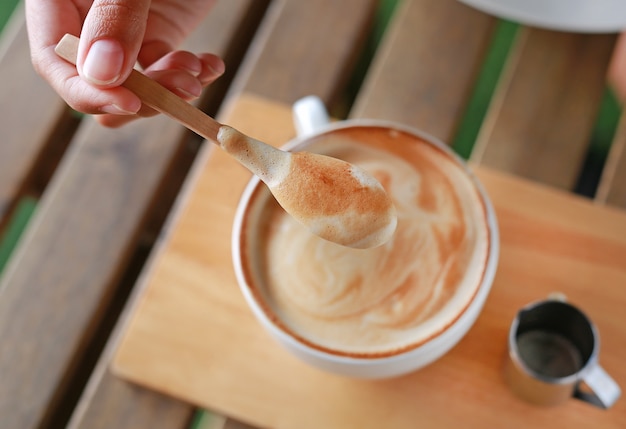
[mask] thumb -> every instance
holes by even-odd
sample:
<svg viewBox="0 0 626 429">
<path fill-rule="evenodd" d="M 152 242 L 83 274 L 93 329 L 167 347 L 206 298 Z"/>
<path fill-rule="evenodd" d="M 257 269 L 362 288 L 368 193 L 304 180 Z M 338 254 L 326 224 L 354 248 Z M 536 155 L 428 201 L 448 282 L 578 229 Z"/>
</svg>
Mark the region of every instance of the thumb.
<svg viewBox="0 0 626 429">
<path fill-rule="evenodd" d="M 150 0 L 95 0 L 92 5 L 85 19 L 81 34 L 77 62 L 77 69 L 82 78 L 95 86 L 106 88 L 119 85 L 127 78 L 135 64 L 144 36 L 149 10 Z"/>
</svg>

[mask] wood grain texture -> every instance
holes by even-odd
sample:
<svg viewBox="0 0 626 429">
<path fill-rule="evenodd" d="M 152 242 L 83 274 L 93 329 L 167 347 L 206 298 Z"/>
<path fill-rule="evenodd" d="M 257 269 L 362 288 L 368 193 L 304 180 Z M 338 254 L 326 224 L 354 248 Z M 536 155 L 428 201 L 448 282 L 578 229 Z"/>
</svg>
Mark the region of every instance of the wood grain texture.
<svg viewBox="0 0 626 429">
<path fill-rule="evenodd" d="M 596 201 L 626 209 L 626 114 L 622 114 L 604 169 L 601 178 L 596 196 Z"/>
<path fill-rule="evenodd" d="M 473 161 L 567 190 L 573 190 L 583 163 L 606 81 L 606 72 L 615 40 L 615 35 L 588 35 L 558 32 L 527 27 L 521 31 L 490 106 L 471 158 Z"/>
<path fill-rule="evenodd" d="M 399 5 L 376 55 L 351 112 L 351 117 L 365 117 L 392 120 L 416 127 L 446 142 L 452 140 L 472 90 L 494 27 L 494 19 L 453 0 L 405 0 Z"/>
<path fill-rule="evenodd" d="M 233 94 L 244 91 L 290 104 L 302 97 L 313 94 L 319 96 L 330 106 L 335 102 L 347 81 L 370 29 L 377 1 L 373 0 L 346 0 L 339 2 L 331 0 L 304 1 L 298 0 L 281 0 L 272 2 L 266 22 L 255 39 Z"/>
<path fill-rule="evenodd" d="M 109 429 L 113 427 L 117 429 L 152 428 L 173 429 L 186 429 L 193 416 L 194 410 L 189 404 L 175 400 L 168 396 L 149 390 L 137 385 L 109 375 L 103 375 L 98 388 L 89 399 L 90 405 L 85 414 L 79 409 L 74 420 L 68 425 L 68 429 L 72 428 Z"/>
<path fill-rule="evenodd" d="M 109 367 L 117 342 L 123 322 L 129 315 L 131 305 L 127 305 L 121 316 L 94 369 L 77 405 L 74 410 L 66 429 L 107 429 L 111 428 L 122 429 L 147 428 L 162 429 L 184 429 L 188 428 L 195 412 L 194 408 L 187 403 L 176 400 L 169 396 L 152 391 L 114 376 L 109 372 Z M 138 290 L 134 289 L 132 293 L 137 294 Z M 129 303 L 135 298 L 131 295 Z"/>
<path fill-rule="evenodd" d="M 189 132 L 167 117 L 156 117 L 113 130 L 102 128 L 89 118 L 84 121 L 68 153 L 43 198 L 31 225 L 0 282 L 0 381 L 0 428 L 44 428 L 60 403 L 101 320 L 139 238 L 142 226 L 154 208 L 153 202 L 167 176 L 168 170 L 188 140 Z M 165 400 L 121 385 L 105 377 L 97 381 L 94 396 L 101 402 L 82 405 L 86 411 L 79 427 L 184 427 L 190 406 L 178 403 L 167 405 Z M 250 7 L 258 3 L 247 0 L 219 2 L 211 15 L 193 35 L 186 47 L 194 51 L 211 51 L 227 57 L 229 49 L 237 46 L 236 40 L 251 29 L 241 25 Z M 138 410 L 133 416 L 127 411 L 144 405 L 160 405 L 162 411 Z M 153 425 L 136 423 L 143 415 L 152 423 L 157 414 L 162 418 Z"/>
<path fill-rule="evenodd" d="M 60 122 L 67 120 L 69 110 L 64 102 L 34 70 L 31 63 L 23 6 L 19 4 L 2 34 L 0 49 L 0 79 L 3 83 L 0 87 L 0 127 L 2 134 L 0 149 L 0 228 L 2 227 L 3 219 L 14 204 L 17 197 L 26 187 L 38 158 L 48 145 L 53 144 L 51 141 Z"/>
<path fill-rule="evenodd" d="M 8 427 L 37 427 L 48 418 L 49 406 L 64 395 L 64 384 L 76 369 L 87 344 L 105 310 L 138 236 L 137 228 L 151 199 L 150 187 L 156 187 L 171 155 L 181 136 L 163 117 L 114 131 L 103 129 L 94 122 L 88 121 L 82 126 L 71 150 L 42 200 L 33 220 L 7 268 L 0 284 L 0 341 L 7 347 L 0 356 L 0 378 L 12 389 L 2 389 L 0 399 L 0 413 L 8 418 L 1 421 Z"/>
<path fill-rule="evenodd" d="M 385 381 L 360 381 L 324 373 L 295 359 L 273 341 L 254 318 L 237 287 L 230 259 L 230 232 L 236 203 L 250 174 L 219 150 L 206 154 L 197 176 L 188 185 L 186 194 L 150 270 L 114 360 L 114 370 L 118 375 L 258 426 L 278 428 L 381 428 L 414 428 L 417 421 L 425 427 L 498 427 L 505 421 L 508 428 L 552 427 L 556 419 L 565 426 L 577 426 L 582 422 L 603 428 L 620 428 L 626 418 L 626 401 L 621 400 L 608 412 L 574 400 L 554 409 L 531 406 L 513 396 L 506 386 L 501 373 L 506 351 L 506 335 L 517 308 L 560 290 L 594 319 L 602 336 L 601 363 L 620 385 L 626 385 L 626 370 L 622 364 L 626 334 L 621 317 L 626 300 L 626 268 L 622 262 L 626 249 L 626 213 L 594 205 L 586 200 L 481 167 L 475 169 L 494 202 L 501 229 L 501 259 L 492 292 L 479 319 L 465 338 L 449 353 L 434 364 L 407 376 Z M 278 145 L 293 134 L 289 107 L 244 94 L 225 118 L 244 132 Z"/>
</svg>

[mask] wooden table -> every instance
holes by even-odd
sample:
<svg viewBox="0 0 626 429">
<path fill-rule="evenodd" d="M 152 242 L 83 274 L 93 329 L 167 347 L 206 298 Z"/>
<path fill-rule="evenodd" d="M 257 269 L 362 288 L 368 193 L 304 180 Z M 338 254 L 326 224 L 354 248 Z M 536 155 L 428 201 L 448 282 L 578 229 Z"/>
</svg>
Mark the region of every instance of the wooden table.
<svg viewBox="0 0 626 429">
<path fill-rule="evenodd" d="M 447 426 L 462 420 L 464 425 L 501 426 L 499 418 L 515 416 L 506 426 L 543 426 L 554 416 L 567 423 L 618 428 L 625 420 L 623 398 L 607 412 L 573 400 L 554 410 L 531 407 L 512 397 L 499 378 L 506 330 L 516 308 L 553 290 L 564 291 L 596 320 L 602 336 L 601 362 L 623 387 L 624 328 L 620 325 L 624 298 L 626 175 L 626 120 L 617 129 L 605 165 L 587 197 L 574 196 L 597 133 L 596 120 L 606 88 L 606 72 L 616 36 L 556 32 L 503 22 L 451 0 L 398 0 L 386 26 L 377 0 L 317 0 L 230 0 L 217 3 L 216 8 L 185 45 L 192 50 L 211 50 L 225 57 L 228 72 L 197 104 L 250 134 L 278 144 L 293 135 L 288 106 L 304 95 L 318 94 L 337 117 L 369 117 L 394 120 L 422 129 L 455 146 L 462 135 L 472 143 L 471 162 L 495 201 L 501 224 L 503 247 L 498 277 L 483 313 L 466 338 L 442 360 L 406 378 L 382 382 L 361 382 L 323 374 L 304 366 L 271 343 L 250 314 L 234 284 L 227 246 L 233 207 L 248 176 L 219 152 L 167 118 L 159 117 L 116 130 L 102 129 L 91 118 L 75 116 L 30 67 L 23 11 L 20 7 L 0 39 L 0 78 L 13 84 L 0 87 L 2 143 L 0 147 L 0 251 L 20 227 L 22 212 L 33 212 L 0 278 L 0 429 L 99 428 L 205 429 L 195 417 L 202 407 L 256 425 L 282 427 L 331 426 Z M 494 67 L 494 46 L 507 41 L 500 66 Z M 492 89 L 483 106 L 473 102 L 486 86 Z M 485 86 L 482 69 L 498 70 Z M 225 426 L 241 428 L 245 424 L 229 419 Z M 268 370 L 260 373 L 259 362 L 266 362 Z M 448 406 L 448 398 L 464 398 Z"/>
<path fill-rule="evenodd" d="M 283 428 L 414 427 L 417 421 L 432 427 L 494 427 L 507 420 L 507 427 L 549 427 L 555 418 L 568 427 L 583 421 L 593 422 L 594 427 L 619 427 L 626 419 L 626 401 L 620 401 L 611 411 L 601 411 L 575 400 L 555 409 L 538 408 L 521 402 L 508 391 L 502 377 L 508 327 L 518 308 L 531 301 L 547 297 L 552 292 L 562 292 L 592 316 L 602 335 L 601 362 L 622 386 L 626 386 L 626 368 L 622 365 L 626 335 L 620 310 L 626 305 L 626 263 L 626 213 L 593 204 L 580 198 L 482 167 L 475 168 L 493 200 L 501 230 L 501 259 L 492 292 L 475 327 L 455 349 L 438 362 L 412 375 L 388 381 L 360 381 L 323 373 L 296 360 L 270 338 L 252 316 L 236 284 L 230 258 L 230 232 L 237 199 L 250 175 L 220 150 L 208 147 L 196 170 L 165 239 L 145 281 L 114 361 L 114 372 L 119 376 L 261 427 Z M 293 134 L 289 107 L 244 95 L 235 100 L 226 121 L 242 131 L 278 145 Z"/>
</svg>

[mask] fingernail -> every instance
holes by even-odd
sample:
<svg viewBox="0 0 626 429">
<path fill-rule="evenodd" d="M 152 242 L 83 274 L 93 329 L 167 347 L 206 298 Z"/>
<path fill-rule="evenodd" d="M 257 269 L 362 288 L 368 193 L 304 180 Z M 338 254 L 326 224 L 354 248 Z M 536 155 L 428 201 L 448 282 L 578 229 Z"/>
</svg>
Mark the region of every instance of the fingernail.
<svg viewBox="0 0 626 429">
<path fill-rule="evenodd" d="M 121 46 L 118 41 L 107 39 L 100 39 L 92 43 L 82 68 L 83 74 L 86 79 L 97 85 L 104 85 L 109 84 L 117 80 L 120 76 L 124 60 L 124 54 Z"/>
<path fill-rule="evenodd" d="M 179 87 L 175 89 L 184 97 L 191 98 L 197 98 L 201 95 L 202 91 L 202 87 L 197 89 L 195 88 L 191 91 Z"/>
<path fill-rule="evenodd" d="M 209 67 L 213 73 L 217 76 L 221 76 L 225 71 L 225 65 L 224 63 L 220 61 L 215 64 L 210 64 Z"/>
<path fill-rule="evenodd" d="M 107 113 L 119 115 L 133 115 L 137 113 L 138 112 L 129 111 L 121 108 L 117 105 L 113 104 L 109 105 L 107 105 L 102 107 L 101 109 L 103 113 Z"/>
<path fill-rule="evenodd" d="M 198 77 L 201 73 L 201 68 L 199 69 L 184 68 L 184 70 L 188 72 L 190 74 L 195 77 Z"/>
<path fill-rule="evenodd" d="M 226 66 L 223 61 L 219 59 L 211 58 L 204 58 L 202 61 L 204 65 L 204 71 L 198 78 L 202 84 L 202 85 L 206 85 L 212 82 L 219 77 L 224 74 L 226 70 Z"/>
<path fill-rule="evenodd" d="M 211 65 L 207 65 L 208 73 L 198 76 L 198 78 L 204 86 L 211 83 L 224 74 L 225 70 L 225 67 L 223 63 L 218 63 L 215 67 Z"/>
</svg>

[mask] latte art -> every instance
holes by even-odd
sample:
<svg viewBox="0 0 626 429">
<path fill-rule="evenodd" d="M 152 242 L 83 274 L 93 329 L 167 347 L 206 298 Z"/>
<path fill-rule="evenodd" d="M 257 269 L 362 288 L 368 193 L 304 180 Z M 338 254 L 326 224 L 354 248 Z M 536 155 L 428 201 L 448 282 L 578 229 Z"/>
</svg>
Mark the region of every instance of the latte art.
<svg viewBox="0 0 626 429">
<path fill-rule="evenodd" d="M 489 234 L 485 211 L 479 192 L 462 166 L 441 149 L 401 132 L 378 127 L 334 131 L 332 135 L 318 137 L 308 149 L 345 160 L 362 168 L 376 178 L 392 198 L 397 211 L 398 223 L 393 239 L 381 246 L 365 250 L 348 248 L 319 238 L 283 212 L 269 194 L 263 197 L 261 220 L 259 224 L 249 226 L 252 248 L 255 283 L 265 286 L 256 292 L 263 298 L 265 309 L 286 330 L 315 347 L 340 354 L 364 356 L 381 356 L 417 346 L 436 335 L 453 323 L 470 303 L 482 280 L 489 250 Z"/>
</svg>

